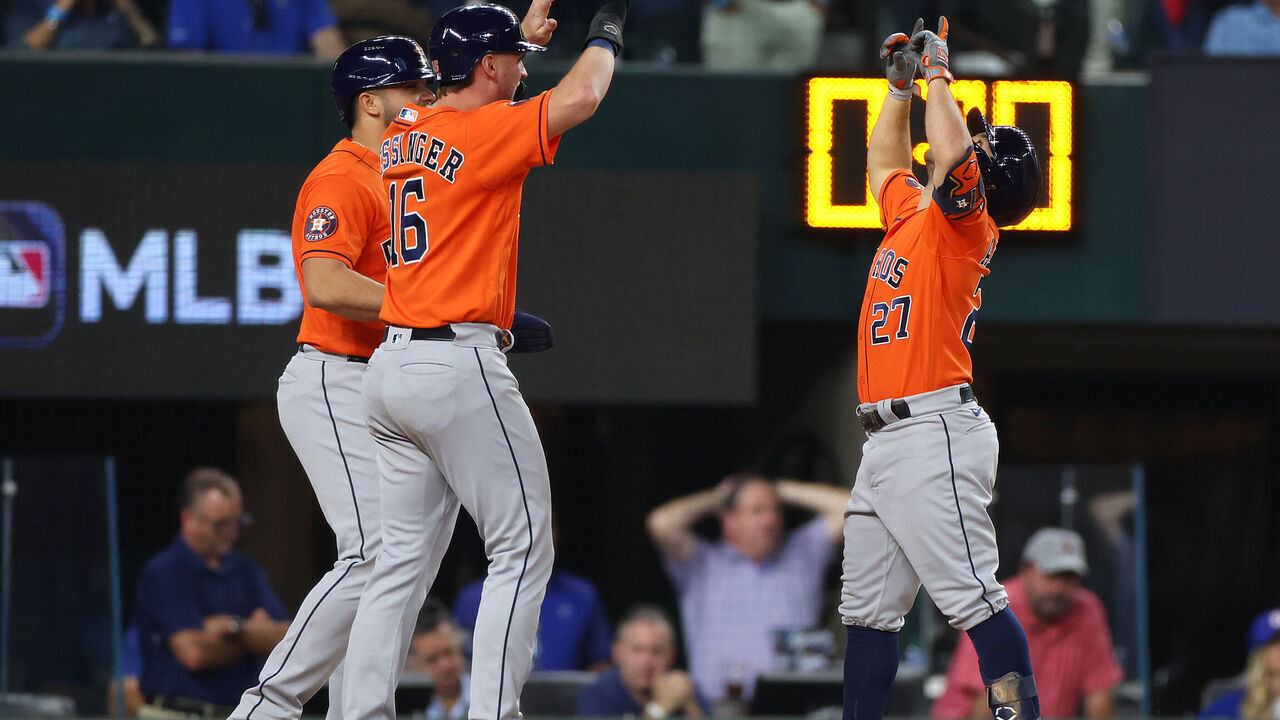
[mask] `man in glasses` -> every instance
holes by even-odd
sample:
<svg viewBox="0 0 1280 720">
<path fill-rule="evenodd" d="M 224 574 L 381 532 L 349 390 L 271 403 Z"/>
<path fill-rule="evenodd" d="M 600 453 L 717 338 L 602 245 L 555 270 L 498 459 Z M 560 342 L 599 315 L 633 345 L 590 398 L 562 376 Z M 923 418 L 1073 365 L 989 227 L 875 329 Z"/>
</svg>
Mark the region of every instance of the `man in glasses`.
<svg viewBox="0 0 1280 720">
<path fill-rule="evenodd" d="M 213 467 L 192 469 L 182 485 L 179 534 L 171 544 L 144 564 L 137 590 L 136 619 L 142 647 L 143 667 L 140 684 L 146 703 L 143 716 L 164 717 L 171 713 L 227 716 L 239 698 L 242 690 L 255 681 L 266 656 L 287 631 L 289 615 L 274 593 L 262 568 L 250 557 L 233 549 L 240 532 L 248 523 L 239 486 L 230 475 Z"/>
</svg>

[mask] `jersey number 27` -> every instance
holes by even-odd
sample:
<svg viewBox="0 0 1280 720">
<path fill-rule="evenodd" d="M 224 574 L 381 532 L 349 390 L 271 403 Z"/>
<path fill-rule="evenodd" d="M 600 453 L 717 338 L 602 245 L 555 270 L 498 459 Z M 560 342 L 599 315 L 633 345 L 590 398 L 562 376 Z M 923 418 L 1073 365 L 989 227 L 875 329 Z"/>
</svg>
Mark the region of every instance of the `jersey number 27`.
<svg viewBox="0 0 1280 720">
<path fill-rule="evenodd" d="M 391 182 L 388 187 L 390 205 L 391 237 L 384 241 L 381 245 L 388 267 L 397 267 L 402 264 L 412 264 L 420 261 L 428 250 L 428 235 L 425 221 L 417 211 L 408 211 L 407 206 L 411 198 L 420 203 L 425 200 L 424 186 L 422 177 L 414 177 L 406 180 L 398 187 L 398 182 Z"/>
</svg>

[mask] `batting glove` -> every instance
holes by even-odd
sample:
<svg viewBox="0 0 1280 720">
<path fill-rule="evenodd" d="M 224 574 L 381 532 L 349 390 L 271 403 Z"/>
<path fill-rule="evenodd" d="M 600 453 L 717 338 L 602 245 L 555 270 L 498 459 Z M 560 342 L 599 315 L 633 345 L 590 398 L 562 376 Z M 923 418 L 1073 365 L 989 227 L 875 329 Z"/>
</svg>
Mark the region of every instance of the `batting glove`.
<svg viewBox="0 0 1280 720">
<path fill-rule="evenodd" d="M 918 66 L 917 62 L 909 51 L 910 39 L 905 33 L 894 33 L 886 38 L 880 49 L 880 57 L 884 61 L 890 95 L 899 101 L 909 101 L 912 95 L 912 89 Z"/>
<path fill-rule="evenodd" d="M 949 69 L 949 53 L 947 44 L 948 22 L 945 17 L 939 17 L 937 34 L 923 29 L 924 25 L 923 19 L 918 19 L 912 34 L 910 45 L 910 50 L 920 57 L 922 75 L 927 83 L 933 79 L 941 77 L 949 83 L 955 81 Z"/>
<path fill-rule="evenodd" d="M 511 328 L 511 332 L 514 337 L 512 345 L 506 352 L 510 353 L 533 353 L 548 350 L 553 347 L 553 338 L 550 324 L 544 320 L 516 308 Z"/>
<path fill-rule="evenodd" d="M 623 46 L 622 31 L 629 9 L 630 0 L 605 0 L 590 23 L 585 46 L 598 39 L 604 40 L 613 45 L 615 57 L 621 52 Z"/>
</svg>

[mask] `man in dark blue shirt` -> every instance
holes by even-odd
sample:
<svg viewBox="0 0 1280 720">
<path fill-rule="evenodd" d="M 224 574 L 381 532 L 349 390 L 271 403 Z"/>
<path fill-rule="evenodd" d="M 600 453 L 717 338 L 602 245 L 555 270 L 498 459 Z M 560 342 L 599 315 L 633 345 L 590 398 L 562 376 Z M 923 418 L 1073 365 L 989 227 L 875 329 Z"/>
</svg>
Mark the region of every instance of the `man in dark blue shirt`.
<svg viewBox="0 0 1280 720">
<path fill-rule="evenodd" d="M 671 669 L 675 655 L 674 632 L 671 622 L 661 610 L 652 606 L 639 606 L 628 613 L 619 624 L 612 648 L 612 657 L 617 666 L 602 673 L 594 683 L 583 689 L 579 699 L 578 716 L 642 716 L 650 720 L 661 720 L 670 716 L 693 718 L 706 717 L 709 713 L 706 701 L 696 690 L 687 673 Z"/>
<path fill-rule="evenodd" d="M 137 588 L 136 621 L 140 636 L 143 660 L 140 687 L 148 704 L 189 711 L 204 705 L 221 705 L 229 713 L 245 688 L 256 682 L 266 657 L 288 628 L 288 614 L 272 590 L 263 570 L 252 558 L 233 549 L 245 519 L 240 489 L 232 477 L 215 468 L 197 468 L 189 473 L 183 485 L 179 537 L 144 565 Z"/>
<path fill-rule="evenodd" d="M 541 609 L 534 656 L 534 669 L 541 671 L 598 669 L 608 665 L 610 647 L 608 620 L 597 591 L 589 580 L 561 570 L 553 570 Z M 484 581 L 481 577 L 468 585 L 459 592 L 454 604 L 454 617 L 459 626 L 474 632 Z"/>
</svg>

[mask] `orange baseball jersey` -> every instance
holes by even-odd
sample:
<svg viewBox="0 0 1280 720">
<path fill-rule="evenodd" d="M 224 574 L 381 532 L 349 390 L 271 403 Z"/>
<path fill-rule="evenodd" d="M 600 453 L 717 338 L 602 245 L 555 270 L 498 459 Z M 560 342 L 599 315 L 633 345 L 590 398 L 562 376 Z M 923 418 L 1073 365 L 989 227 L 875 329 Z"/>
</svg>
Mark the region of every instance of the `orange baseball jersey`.
<svg viewBox="0 0 1280 720">
<path fill-rule="evenodd" d="M 299 193 L 292 224 L 292 242 L 296 269 L 305 300 L 306 292 L 302 274 L 302 261 L 311 258 L 331 258 L 341 261 L 357 272 L 379 282 L 385 281 L 386 263 L 380 246 L 390 235 L 389 217 L 374 152 L 349 139 L 342 139 L 311 172 Z M 297 342 L 307 343 L 327 352 L 368 357 L 382 340 L 383 323 L 352 320 L 305 304 Z"/>
<path fill-rule="evenodd" d="M 972 364 L 969 351 L 981 298 L 980 282 L 989 272 L 988 266 L 997 244 L 998 230 L 988 214 L 981 175 L 972 150 L 944 179 L 925 210 L 917 210 L 923 189 L 910 172 L 901 169 L 887 178 L 878 195 L 882 223 L 887 229 L 871 267 L 862 304 L 858 335 L 858 390 L 861 403 L 904 397 L 972 381 Z"/>
<path fill-rule="evenodd" d="M 379 158 L 385 195 L 391 202 L 392 238 L 383 246 L 387 264 L 387 293 L 380 318 L 392 326 L 431 328 L 457 322 L 487 323 L 509 329 L 515 305 L 519 225 L 523 181 L 531 168 L 552 163 L 560 138 L 547 136 L 549 91 L 518 103 L 499 101 L 468 112 L 446 107 L 430 109 L 407 105 L 384 135 Z"/>
</svg>

